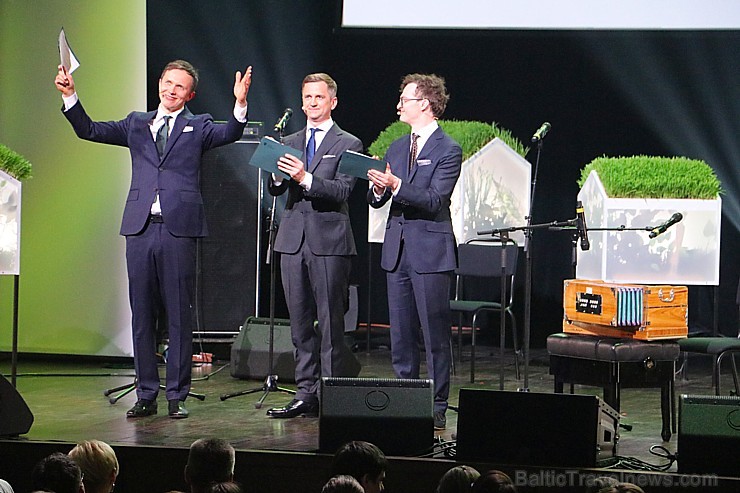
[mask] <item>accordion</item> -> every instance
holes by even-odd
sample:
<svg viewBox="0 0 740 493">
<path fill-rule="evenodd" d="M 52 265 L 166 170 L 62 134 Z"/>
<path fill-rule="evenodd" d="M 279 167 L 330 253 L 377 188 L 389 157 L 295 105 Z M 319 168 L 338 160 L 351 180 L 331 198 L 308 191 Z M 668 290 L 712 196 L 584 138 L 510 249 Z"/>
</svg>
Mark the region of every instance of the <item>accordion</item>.
<svg viewBox="0 0 740 493">
<path fill-rule="evenodd" d="M 565 280 L 564 285 L 564 294 L 563 301 L 564 317 L 563 328 L 565 332 L 587 334 L 610 337 L 631 338 L 646 340 L 679 338 L 686 337 L 688 330 L 688 288 L 684 286 L 658 285 L 642 285 L 611 283 L 594 280 Z"/>
</svg>

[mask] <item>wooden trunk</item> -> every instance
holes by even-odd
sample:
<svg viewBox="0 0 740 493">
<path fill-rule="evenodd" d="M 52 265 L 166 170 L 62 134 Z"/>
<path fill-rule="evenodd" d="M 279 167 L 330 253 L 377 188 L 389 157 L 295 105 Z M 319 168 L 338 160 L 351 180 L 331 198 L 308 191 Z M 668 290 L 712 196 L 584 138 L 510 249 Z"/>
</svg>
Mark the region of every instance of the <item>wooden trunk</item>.
<svg viewBox="0 0 740 493">
<path fill-rule="evenodd" d="M 609 283 L 596 280 L 565 280 L 563 304 L 564 312 L 564 331 L 571 333 L 589 334 L 612 337 L 627 337 L 645 340 L 677 338 L 684 337 L 688 334 L 688 288 L 684 286 L 658 285 L 640 285 Z"/>
</svg>

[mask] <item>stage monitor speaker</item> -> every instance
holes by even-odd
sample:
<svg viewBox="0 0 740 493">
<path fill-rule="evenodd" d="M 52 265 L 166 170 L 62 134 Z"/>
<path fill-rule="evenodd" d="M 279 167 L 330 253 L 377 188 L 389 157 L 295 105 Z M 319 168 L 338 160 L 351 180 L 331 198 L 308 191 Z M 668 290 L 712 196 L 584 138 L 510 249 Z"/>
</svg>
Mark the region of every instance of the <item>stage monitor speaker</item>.
<svg viewBox="0 0 740 493">
<path fill-rule="evenodd" d="M 682 474 L 715 474 L 723 476 L 740 477 L 740 415 L 740 396 L 711 396 L 681 395 L 679 399 L 679 421 L 677 453 L 678 459 L 678 472 Z"/>
<path fill-rule="evenodd" d="M 263 379 L 269 374 L 277 375 L 280 382 L 295 382 L 295 373 L 294 347 L 292 343 L 289 319 L 274 319 L 273 346 L 273 364 L 272 373 L 270 373 L 269 362 L 269 354 L 270 318 L 249 317 L 244 324 L 231 347 L 230 373 L 233 377 L 247 379 Z"/>
<path fill-rule="evenodd" d="M 587 395 L 557 394 L 488 390 L 461 389 L 459 395 L 456 461 L 481 461 L 505 464 L 556 467 L 595 467 L 599 461 L 616 455 L 618 437 L 619 413 L 597 396 Z"/>
<path fill-rule="evenodd" d="M 319 448 L 321 452 L 333 454 L 340 446 L 350 441 L 360 440 L 374 443 L 387 455 L 417 455 L 429 452 L 433 446 L 434 436 L 433 413 L 433 386 L 431 380 L 414 379 L 336 378 L 322 378 L 319 426 Z"/>
<path fill-rule="evenodd" d="M 257 313 L 256 303 L 258 251 L 258 219 L 261 213 L 259 193 L 260 174 L 259 169 L 247 164 L 258 145 L 258 141 L 241 140 L 234 143 L 210 150 L 204 154 L 201 175 L 201 189 L 209 235 L 199 240 L 197 298 L 199 328 L 206 333 L 230 332 L 235 335 L 246 318 Z"/>
<path fill-rule="evenodd" d="M 263 379 L 270 373 L 269 362 L 269 342 L 270 322 L 269 318 L 261 318 L 249 317 L 244 324 L 231 347 L 231 357 L 230 372 L 233 377 L 247 379 Z M 274 324 L 273 347 L 273 365 L 272 374 L 277 375 L 279 381 L 288 382 L 295 382 L 295 368 L 294 347 L 292 343 L 289 320 L 283 319 L 275 319 Z M 343 355 L 343 364 L 339 371 L 342 377 L 355 377 L 360 374 L 361 364 L 346 345 L 342 347 Z"/>
<path fill-rule="evenodd" d="M 24 434 L 29 431 L 33 423 L 34 419 L 33 415 L 24 400 L 15 388 L 0 374 L 0 436 L 4 437 Z"/>
</svg>

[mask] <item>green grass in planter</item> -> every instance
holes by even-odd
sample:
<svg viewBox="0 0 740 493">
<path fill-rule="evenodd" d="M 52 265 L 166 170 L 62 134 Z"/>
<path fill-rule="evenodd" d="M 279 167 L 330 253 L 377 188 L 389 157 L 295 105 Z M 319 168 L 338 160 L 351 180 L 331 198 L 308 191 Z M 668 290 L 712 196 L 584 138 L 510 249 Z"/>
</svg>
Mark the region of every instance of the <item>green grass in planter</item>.
<svg viewBox="0 0 740 493">
<path fill-rule="evenodd" d="M 31 164 L 24 157 L 0 143 L 0 168 L 7 173 L 19 180 L 23 180 L 31 177 Z"/>
<path fill-rule="evenodd" d="M 467 159 L 491 141 L 497 137 L 522 156 L 526 155 L 528 148 L 524 147 L 520 141 L 511 135 L 511 132 L 498 126 L 494 123 L 490 124 L 474 121 L 440 120 L 439 125 L 448 135 L 460 144 L 463 152 L 463 160 Z M 368 151 L 371 155 L 383 157 L 392 142 L 401 137 L 410 133 L 410 126 L 400 121 L 396 121 L 383 130 L 369 148 Z"/>
<path fill-rule="evenodd" d="M 578 184 L 582 187 L 591 171 L 596 170 L 608 196 L 626 198 L 711 199 L 715 199 L 721 191 L 720 183 L 714 172 L 704 161 L 678 157 L 658 157 L 641 155 L 637 156 L 612 158 L 608 157 L 598 157 L 583 168 Z"/>
</svg>

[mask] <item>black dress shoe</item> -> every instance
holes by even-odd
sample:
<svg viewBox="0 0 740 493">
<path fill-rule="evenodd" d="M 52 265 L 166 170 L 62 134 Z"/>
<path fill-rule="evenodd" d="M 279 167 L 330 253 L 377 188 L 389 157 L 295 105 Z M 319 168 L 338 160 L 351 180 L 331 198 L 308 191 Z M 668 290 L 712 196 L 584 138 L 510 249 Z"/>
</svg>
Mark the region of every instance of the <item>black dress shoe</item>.
<svg viewBox="0 0 740 493">
<path fill-rule="evenodd" d="M 437 431 L 445 430 L 446 428 L 446 417 L 444 413 L 437 411 L 435 412 L 434 413 L 434 429 Z"/>
<path fill-rule="evenodd" d="M 293 399 L 290 403 L 283 407 L 269 409 L 266 414 L 270 417 L 277 418 L 293 418 L 298 416 L 317 417 L 318 415 L 318 403 L 309 403 L 301 400 Z"/>
<path fill-rule="evenodd" d="M 184 405 L 184 401 L 174 400 L 168 400 L 168 414 L 170 418 L 177 419 L 181 419 L 189 417 L 189 412 Z"/>
<path fill-rule="evenodd" d="M 143 399 L 139 399 L 131 409 L 126 412 L 126 416 L 129 418 L 136 418 L 149 416 L 157 414 L 157 405 L 156 401 L 149 400 Z"/>
</svg>

